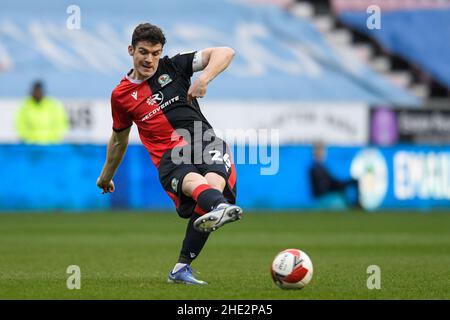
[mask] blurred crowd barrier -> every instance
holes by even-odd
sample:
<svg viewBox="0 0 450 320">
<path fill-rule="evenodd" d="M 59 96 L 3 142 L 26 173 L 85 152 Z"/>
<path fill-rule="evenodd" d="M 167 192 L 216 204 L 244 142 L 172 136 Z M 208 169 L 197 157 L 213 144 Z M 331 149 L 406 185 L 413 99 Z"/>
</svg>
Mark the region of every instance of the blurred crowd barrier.
<svg viewBox="0 0 450 320">
<path fill-rule="evenodd" d="M 0 169 L 0 210 L 12 211 L 19 210 L 80 210 L 121 209 L 165 210 L 173 209 L 173 204 L 158 182 L 158 175 L 146 150 L 139 145 L 131 145 L 115 178 L 116 192 L 108 195 L 102 195 L 95 183 L 104 160 L 106 150 L 104 146 L 91 145 L 32 146 L 16 144 L 0 146 L 0 158 L 2 162 Z M 402 209 L 425 210 L 448 207 L 450 203 L 450 146 L 429 146 L 397 145 L 389 147 L 360 147 L 328 146 L 326 165 L 332 174 L 341 179 L 355 178 L 359 181 L 361 205 L 367 210 L 386 209 Z M 264 156 L 260 146 L 234 146 L 234 157 L 237 173 L 239 203 L 247 209 L 337 209 L 332 206 L 326 208 L 313 198 L 308 172 L 313 160 L 311 146 L 289 146 L 285 145 L 276 150 L 269 150 L 269 157 Z M 257 155 L 256 161 L 252 161 L 252 155 Z M 347 209 L 341 204 L 338 209 Z M 247 159 L 241 162 L 238 157 Z"/>
<path fill-rule="evenodd" d="M 271 138 L 272 131 L 276 131 L 277 144 L 302 144 L 322 140 L 330 144 L 347 145 L 362 145 L 368 142 L 368 124 L 369 106 L 364 103 L 314 103 L 253 101 L 219 101 L 206 98 L 201 100 L 203 113 L 216 130 L 216 134 L 226 139 L 231 143 L 256 145 L 263 139 Z M 96 99 L 62 99 L 63 103 L 69 118 L 70 129 L 65 136 L 64 143 L 89 144 L 103 144 L 107 143 L 111 134 L 112 124 L 111 108 L 109 101 Z M 20 106 L 21 101 L 17 99 L 0 100 L 0 106 L 2 113 L 0 120 L 0 143 L 18 143 L 20 140 L 14 120 Z M 130 138 L 131 143 L 140 143 L 137 129 L 133 126 Z"/>
<path fill-rule="evenodd" d="M 328 148 L 324 165 L 338 179 L 354 179 L 358 181 L 360 205 L 366 210 L 389 209 L 427 210 L 450 207 L 450 111 L 445 104 L 416 108 L 387 105 L 306 103 L 281 103 L 276 106 L 269 103 L 249 103 L 243 104 L 211 101 L 204 110 L 205 114 L 220 135 L 233 146 L 233 158 L 238 174 L 238 202 L 248 209 L 284 210 L 289 209 L 348 209 L 347 204 L 342 201 L 323 202 L 313 198 L 309 173 L 313 160 L 312 143 L 321 142 Z M 18 100 L 10 100 L 2 104 L 0 140 L 0 210 L 82 210 L 119 209 L 170 210 L 173 205 L 160 186 L 157 173 L 147 152 L 141 145 L 135 127 L 132 132 L 129 150 L 115 178 L 117 189 L 112 195 L 101 195 L 95 183 L 104 162 L 106 151 L 105 145 L 111 133 L 111 117 L 109 103 L 99 100 L 69 100 L 62 100 L 70 120 L 70 129 L 63 143 L 50 146 L 39 146 L 21 143 L 12 120 L 18 109 Z M 234 115 L 235 121 L 229 121 L 230 115 Z"/>
<path fill-rule="evenodd" d="M 238 175 L 238 202 L 247 209 L 260 210 L 303 210 L 326 209 L 343 210 L 348 209 L 347 203 L 338 197 L 328 198 L 324 201 L 313 198 L 309 170 L 313 162 L 312 143 L 321 142 L 327 146 L 325 165 L 336 178 L 358 180 L 360 205 L 367 210 L 390 209 L 427 210 L 449 208 L 450 201 L 450 113 L 446 103 L 421 107 L 402 107 L 388 104 L 370 105 L 363 103 L 281 103 L 208 101 L 203 111 L 218 133 L 233 146 L 233 157 Z M 84 211 L 118 209 L 157 210 L 173 210 L 173 205 L 158 182 L 158 175 L 147 152 L 140 144 L 137 132 L 133 129 L 127 154 L 115 177 L 116 193 L 102 196 L 95 183 L 104 161 L 106 152 L 105 145 L 111 133 L 111 116 L 109 103 L 103 100 L 89 99 L 62 99 L 69 118 L 70 128 L 62 144 L 48 146 L 39 146 L 21 143 L 13 120 L 20 104 L 20 99 L 2 100 L 2 110 L 0 138 L 0 211 L 45 210 Z"/>
<path fill-rule="evenodd" d="M 72 210 L 81 211 L 115 209 L 173 210 L 172 202 L 159 184 L 157 173 L 146 150 L 140 144 L 136 128 L 132 129 L 129 149 L 115 179 L 117 191 L 103 196 L 95 184 L 105 159 L 107 142 L 111 133 L 110 93 L 132 65 L 127 50 L 133 28 L 140 22 L 148 21 L 163 27 L 168 41 L 164 51 L 167 55 L 214 46 L 231 46 L 237 53 L 231 66 L 210 84 L 206 98 L 200 100 L 202 110 L 219 135 L 232 145 L 238 177 L 238 201 L 245 209 L 347 209 L 345 202 L 325 204 L 312 196 L 309 173 L 313 158 L 312 144 L 319 142 L 327 146 L 326 168 L 338 178 L 358 180 L 360 205 L 367 210 L 388 209 L 416 209 L 425 210 L 450 207 L 450 126 L 448 105 L 429 107 L 405 90 L 394 85 L 350 54 L 338 51 L 309 20 L 292 15 L 278 6 L 252 5 L 245 1 L 173 0 L 156 1 L 130 0 L 126 4 L 104 0 L 94 1 L 80 0 L 70 9 L 65 2 L 14 0 L 4 0 L 0 7 L 0 210 Z M 70 128 L 59 145 L 45 146 L 23 144 L 19 137 L 14 119 L 30 85 L 37 78 L 47 84 L 49 94 L 61 100 L 68 115 Z M 77 26 L 71 24 L 77 11 L 81 20 Z M 411 46 L 408 52 L 419 53 Z"/>
<path fill-rule="evenodd" d="M 385 0 L 331 0 L 335 12 L 341 22 L 373 39 L 388 53 L 399 56 L 427 72 L 432 78 L 450 89 L 450 66 L 448 59 L 450 52 L 450 46 L 443 43 L 443 39 L 450 39 L 450 1 L 422 0 L 399 0 L 395 1 Z M 368 29 L 367 24 L 367 10 L 376 6 L 382 14 L 382 26 L 378 29 Z"/>
</svg>

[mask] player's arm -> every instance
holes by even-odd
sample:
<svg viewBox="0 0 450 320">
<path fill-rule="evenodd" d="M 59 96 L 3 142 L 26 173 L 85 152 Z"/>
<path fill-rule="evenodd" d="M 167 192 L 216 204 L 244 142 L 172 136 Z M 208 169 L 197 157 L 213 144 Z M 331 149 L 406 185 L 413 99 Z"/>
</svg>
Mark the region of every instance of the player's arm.
<svg viewBox="0 0 450 320">
<path fill-rule="evenodd" d="M 128 145 L 129 135 L 131 128 L 130 127 L 121 131 L 113 131 L 107 147 L 107 157 L 103 168 L 100 176 L 97 181 L 97 186 L 102 189 L 104 193 L 114 192 L 115 188 L 114 184 L 112 180 L 118 167 L 123 159 L 125 153 Z"/>
<path fill-rule="evenodd" d="M 211 48 L 207 48 L 200 51 L 201 55 L 195 55 L 193 63 L 193 72 L 203 70 L 203 71 L 190 87 L 188 91 L 188 102 L 190 103 L 193 98 L 199 98 L 204 97 L 208 85 L 214 78 L 228 67 L 232 60 L 235 54 L 234 50 L 228 47 L 215 47 Z"/>
</svg>

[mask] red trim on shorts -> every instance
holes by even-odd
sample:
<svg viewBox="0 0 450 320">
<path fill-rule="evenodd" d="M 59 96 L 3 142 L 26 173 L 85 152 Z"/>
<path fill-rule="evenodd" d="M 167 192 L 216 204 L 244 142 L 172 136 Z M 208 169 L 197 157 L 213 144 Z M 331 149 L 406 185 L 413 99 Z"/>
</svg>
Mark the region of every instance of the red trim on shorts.
<svg viewBox="0 0 450 320">
<path fill-rule="evenodd" d="M 233 189 L 236 183 L 236 172 L 234 164 L 232 164 L 231 167 L 231 171 L 230 176 L 228 180 L 228 183 L 231 189 Z"/>
<path fill-rule="evenodd" d="M 179 200 L 178 196 L 177 196 L 174 194 L 170 192 L 167 192 L 166 190 L 166 192 L 173 201 L 174 202 L 177 209 L 178 209 L 179 205 Z"/>
<path fill-rule="evenodd" d="M 197 203 L 199 195 L 204 191 L 212 188 L 207 184 L 202 184 L 198 186 L 197 186 L 192 193 L 192 197 Z"/>
</svg>

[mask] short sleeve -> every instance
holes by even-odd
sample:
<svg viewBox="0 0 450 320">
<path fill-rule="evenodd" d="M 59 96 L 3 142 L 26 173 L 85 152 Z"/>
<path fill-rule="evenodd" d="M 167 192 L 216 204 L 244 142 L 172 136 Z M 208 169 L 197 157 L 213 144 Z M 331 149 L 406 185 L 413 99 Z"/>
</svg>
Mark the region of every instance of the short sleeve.
<svg viewBox="0 0 450 320">
<path fill-rule="evenodd" d="M 193 61 L 196 51 L 190 51 L 192 52 L 180 53 L 174 56 L 170 59 L 175 66 L 177 70 L 178 70 L 185 75 L 190 78 L 193 74 Z"/>
<path fill-rule="evenodd" d="M 132 126 L 132 120 L 129 115 L 123 108 L 122 106 L 117 103 L 113 97 L 111 99 L 111 106 L 113 122 L 113 130 L 116 131 L 121 131 L 126 129 Z"/>
</svg>

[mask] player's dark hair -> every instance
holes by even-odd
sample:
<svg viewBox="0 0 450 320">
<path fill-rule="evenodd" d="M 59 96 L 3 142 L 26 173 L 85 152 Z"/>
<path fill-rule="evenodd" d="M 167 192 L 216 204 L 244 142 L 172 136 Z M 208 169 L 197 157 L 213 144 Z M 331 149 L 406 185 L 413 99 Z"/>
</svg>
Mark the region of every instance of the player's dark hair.
<svg viewBox="0 0 450 320">
<path fill-rule="evenodd" d="M 132 37 L 132 41 L 131 43 L 134 48 L 139 41 L 147 41 L 154 45 L 161 43 L 162 47 L 166 42 L 164 34 L 160 28 L 156 26 L 149 23 L 140 24 L 134 29 Z"/>
</svg>

